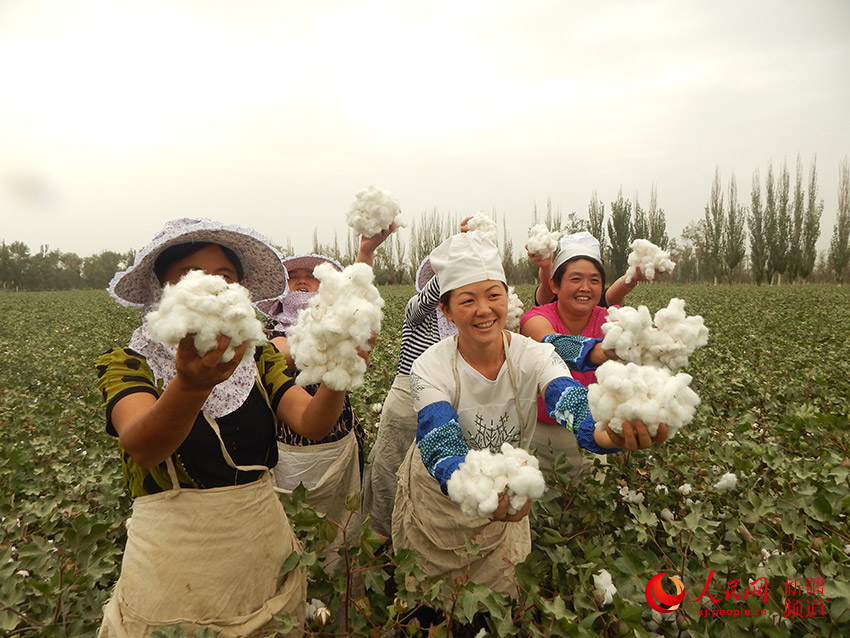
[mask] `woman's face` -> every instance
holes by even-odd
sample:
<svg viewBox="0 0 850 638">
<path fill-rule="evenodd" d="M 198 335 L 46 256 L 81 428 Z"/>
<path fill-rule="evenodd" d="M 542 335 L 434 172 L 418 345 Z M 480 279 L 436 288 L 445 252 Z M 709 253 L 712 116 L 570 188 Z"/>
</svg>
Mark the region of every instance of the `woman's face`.
<svg viewBox="0 0 850 638">
<path fill-rule="evenodd" d="M 487 280 L 466 285 L 451 292 L 448 306 L 442 306 L 444 312 L 449 320 L 453 321 L 458 329 L 460 339 L 465 341 L 470 340 L 475 343 L 485 345 L 496 339 L 501 340 L 502 331 L 505 325 L 508 305 L 505 285 L 499 280 Z"/>
<path fill-rule="evenodd" d="M 211 244 L 173 263 L 164 273 L 163 282 L 174 285 L 187 273 L 194 270 L 200 270 L 208 274 L 221 276 L 229 283 L 238 283 L 239 279 L 237 269 L 227 256 L 221 246 L 215 244 Z"/>
<path fill-rule="evenodd" d="M 318 292 L 319 284 L 318 278 L 314 277 L 312 269 L 295 269 L 288 270 L 289 280 L 289 291 Z"/>
<path fill-rule="evenodd" d="M 599 302 L 602 294 L 602 276 L 593 262 L 587 259 L 576 259 L 567 263 L 560 285 L 556 286 L 554 280 L 550 282 L 558 297 L 558 305 L 570 314 L 579 315 L 590 313 Z"/>
</svg>

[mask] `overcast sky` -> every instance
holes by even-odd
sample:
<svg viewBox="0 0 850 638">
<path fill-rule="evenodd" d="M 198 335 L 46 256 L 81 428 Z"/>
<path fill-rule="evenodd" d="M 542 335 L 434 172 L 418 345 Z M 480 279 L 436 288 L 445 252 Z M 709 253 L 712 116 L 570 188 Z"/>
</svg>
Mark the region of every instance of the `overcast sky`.
<svg viewBox="0 0 850 638">
<path fill-rule="evenodd" d="M 734 173 L 741 203 L 748 203 L 753 172 L 788 162 L 793 177 L 798 152 L 807 174 L 815 157 L 824 209 L 820 247 L 827 247 L 837 213 L 838 165 L 850 151 L 850 2 L 843 0 L 593 1 L 542 0 L 232 1 L 199 0 L 74 2 L 0 0 L 0 239 L 86 254 L 143 247 L 168 218 L 207 216 L 252 227 L 299 252 L 310 250 L 314 226 L 325 243 L 347 232 L 345 217 L 356 192 L 370 183 L 394 193 L 408 222 L 429 210 L 465 216 L 480 211 L 504 216 L 515 244 L 524 244 L 535 204 L 585 216 L 594 190 L 608 211 L 618 192 L 647 208 L 653 184 L 672 237 L 703 214 L 717 166 L 725 188 Z"/>
</svg>

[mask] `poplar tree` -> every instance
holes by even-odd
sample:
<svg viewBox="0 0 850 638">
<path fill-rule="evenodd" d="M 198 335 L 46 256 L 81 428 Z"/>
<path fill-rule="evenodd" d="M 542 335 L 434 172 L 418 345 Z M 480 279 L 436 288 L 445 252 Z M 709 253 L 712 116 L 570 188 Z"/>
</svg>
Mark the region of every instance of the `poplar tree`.
<svg viewBox="0 0 850 638">
<path fill-rule="evenodd" d="M 628 254 L 632 240 L 631 233 L 631 202 L 623 198 L 621 189 L 619 190 L 617 200 L 611 203 L 611 214 L 607 226 L 610 245 L 610 261 L 617 276 L 624 274 L 628 264 Z"/>
<path fill-rule="evenodd" d="M 604 203 L 599 201 L 595 189 L 588 207 L 588 232 L 598 240 L 602 249 L 602 255 L 603 260 L 608 259 L 604 249 L 606 244 L 604 225 Z"/>
<path fill-rule="evenodd" d="M 768 266 L 771 282 L 775 273 L 777 277 L 777 282 L 781 284 L 782 276 L 787 270 L 791 223 L 789 206 L 790 192 L 790 175 L 787 168 L 788 163 L 784 162 L 777 182 L 773 182 L 772 165 L 769 169 L 767 185 L 767 200 L 765 213 L 766 229 L 766 235 L 768 247 Z"/>
<path fill-rule="evenodd" d="M 716 168 L 709 201 L 705 207 L 704 222 L 704 257 L 705 273 L 711 277 L 715 284 L 723 274 L 724 266 L 724 238 L 725 216 L 721 179 L 719 168 Z"/>
<path fill-rule="evenodd" d="M 648 214 L 649 236 L 649 241 L 658 246 L 662 249 L 667 250 L 669 243 L 669 239 L 666 228 L 666 221 L 663 209 L 659 208 L 657 204 L 657 195 L 655 183 L 653 184 L 651 192 Z"/>
<path fill-rule="evenodd" d="M 631 235 L 633 239 L 649 239 L 649 223 L 646 211 L 641 207 L 639 201 L 637 193 L 635 194 L 634 211 L 632 221 L 632 230 Z"/>
<path fill-rule="evenodd" d="M 751 205 L 748 220 L 748 225 L 750 240 L 750 264 L 752 275 L 756 284 L 762 284 L 767 278 L 767 241 L 765 233 L 765 216 L 761 200 L 761 189 L 759 172 L 757 168 L 753 174 L 751 194 Z"/>
<path fill-rule="evenodd" d="M 846 268 L 850 259 L 850 165 L 846 156 L 839 168 L 839 192 L 837 218 L 829 250 L 828 261 L 830 267 L 839 283 L 843 282 Z"/>
<path fill-rule="evenodd" d="M 816 244 L 820 234 L 820 225 L 823 208 L 823 201 L 818 199 L 818 190 L 816 164 L 816 157 L 811 166 L 808 190 L 808 198 L 802 233 L 802 251 L 800 269 L 800 276 L 806 280 L 812 274 L 817 256 Z"/>
<path fill-rule="evenodd" d="M 805 196 L 803 188 L 803 171 L 801 158 L 798 153 L 797 158 L 794 193 L 791 208 L 790 235 L 787 258 L 787 265 L 788 281 L 792 282 L 801 275 L 802 267 L 802 235 L 805 210 Z"/>
<path fill-rule="evenodd" d="M 746 254 L 745 245 L 745 225 L 746 211 L 744 206 L 738 204 L 736 179 L 733 173 L 729 184 L 727 214 L 724 233 L 725 237 L 724 250 L 725 268 L 731 280 Z"/>
</svg>

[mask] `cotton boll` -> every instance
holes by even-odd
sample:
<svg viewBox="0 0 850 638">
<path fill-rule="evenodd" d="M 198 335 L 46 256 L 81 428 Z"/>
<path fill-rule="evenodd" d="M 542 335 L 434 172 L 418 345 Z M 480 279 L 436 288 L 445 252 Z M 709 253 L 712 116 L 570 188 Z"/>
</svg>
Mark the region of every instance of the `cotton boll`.
<svg viewBox="0 0 850 638">
<path fill-rule="evenodd" d="M 482 212 L 474 214 L 467 223 L 467 227 L 469 231 L 478 231 L 482 232 L 489 237 L 494 244 L 498 244 L 498 235 L 496 222 L 489 216 Z"/>
<path fill-rule="evenodd" d="M 541 498 L 545 490 L 545 483 L 537 460 L 521 448 L 515 448 L 508 443 L 503 443 L 500 453 L 493 454 L 489 449 L 469 450 L 465 459 L 447 482 L 447 489 L 449 497 L 460 506 L 461 511 L 467 515 L 488 518 L 497 510 L 501 495 L 507 494 L 509 498 L 508 512 L 512 514 L 522 508 L 529 499 Z"/>
<path fill-rule="evenodd" d="M 358 354 L 358 348 L 368 351 L 371 335 L 380 331 L 384 302 L 374 285 L 372 269 L 366 264 L 356 262 L 339 273 L 332 265 L 323 263 L 314 268 L 314 275 L 320 282 L 318 292 L 310 301 L 308 307 L 299 311 L 297 323 L 289 329 L 288 338 L 291 353 L 300 372 L 296 382 L 302 386 L 322 382 L 334 390 L 353 390 L 363 385 L 366 363 Z"/>
<path fill-rule="evenodd" d="M 722 476 L 718 482 L 714 484 L 714 488 L 721 491 L 730 491 L 734 489 L 737 483 L 737 478 L 735 474 L 727 472 Z"/>
<path fill-rule="evenodd" d="M 636 273 L 636 268 L 640 268 L 643 274 L 649 279 L 653 279 L 657 273 L 673 271 L 675 264 L 670 259 L 669 253 L 645 239 L 635 239 L 631 245 L 632 250 L 628 256 L 628 268 L 625 275 L 625 282 L 630 284 Z"/>
<path fill-rule="evenodd" d="M 516 331 L 519 327 L 520 323 L 520 319 L 523 313 L 523 304 L 513 287 L 508 287 L 508 310 L 505 328 L 512 331 Z"/>
<path fill-rule="evenodd" d="M 236 347 L 248 340 L 253 345 L 264 343 L 266 339 L 261 323 L 257 318 L 248 290 L 236 283 L 228 284 L 222 277 L 195 270 L 188 272 L 177 284 L 165 286 L 159 305 L 145 316 L 148 328 L 154 339 L 168 346 L 174 346 L 188 334 L 194 334 L 194 345 L 200 357 L 216 347 L 219 334 L 228 337 L 232 340 L 221 359 L 223 363 L 233 359 Z M 253 357 L 253 348 L 249 346 L 245 352 L 244 358 Z"/>
<path fill-rule="evenodd" d="M 598 573 L 593 575 L 594 587 L 597 592 L 599 592 L 600 604 L 604 606 L 609 605 L 613 603 L 613 596 L 617 593 L 617 589 L 612 580 L 610 573 L 607 570 L 603 569 Z"/>
<path fill-rule="evenodd" d="M 370 185 L 366 188 L 357 192 L 353 203 L 347 215 L 347 223 L 356 233 L 368 238 L 372 237 L 387 229 L 394 223 L 398 227 L 406 226 L 398 217 L 401 213 L 400 207 L 390 193 Z"/>
<path fill-rule="evenodd" d="M 588 387 L 588 404 L 598 429 L 603 430 L 606 422 L 615 433 L 622 434 L 622 424 L 627 421 L 644 421 L 651 436 L 656 436 L 659 423 L 667 423 L 670 438 L 674 438 L 677 430 L 691 421 L 700 402 L 698 395 L 688 386 L 693 378 L 683 373 L 673 375 L 665 369 L 613 361 L 607 361 L 596 370 L 597 382 Z"/>
<path fill-rule="evenodd" d="M 526 244 L 526 248 L 529 253 L 542 256 L 548 256 L 552 255 L 557 247 L 560 236 L 560 231 L 549 231 L 545 224 L 538 224 L 531 227 L 528 232 L 528 240 Z"/>
<path fill-rule="evenodd" d="M 686 316 L 684 309 L 685 303 L 682 299 L 672 298 L 667 307 L 657 311 L 653 320 L 646 306 L 613 308 L 609 310 L 606 322 L 601 326 L 605 336 L 602 342 L 602 348 L 614 350 L 620 359 L 638 364 L 665 367 L 672 370 L 680 369 L 688 364 L 688 357 L 698 348 L 708 344 L 708 331 L 701 316 Z"/>
</svg>

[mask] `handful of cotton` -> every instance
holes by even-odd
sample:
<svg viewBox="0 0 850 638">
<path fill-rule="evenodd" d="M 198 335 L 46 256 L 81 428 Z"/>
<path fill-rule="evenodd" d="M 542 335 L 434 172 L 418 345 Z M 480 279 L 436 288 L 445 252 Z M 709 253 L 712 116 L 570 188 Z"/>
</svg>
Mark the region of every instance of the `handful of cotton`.
<svg viewBox="0 0 850 638">
<path fill-rule="evenodd" d="M 470 231 L 479 231 L 484 233 L 494 244 L 498 244 L 498 235 L 496 222 L 489 216 L 482 212 L 478 212 L 467 221 L 467 229 Z"/>
<path fill-rule="evenodd" d="M 194 345 L 200 357 L 217 347 L 218 335 L 230 337 L 231 343 L 222 355 L 221 362 L 228 362 L 233 359 L 236 347 L 249 340 L 255 345 L 267 341 L 260 322 L 257 318 L 248 290 L 237 283 L 228 284 L 221 276 L 207 274 L 199 270 L 193 270 L 184 275 L 177 284 L 165 286 L 159 306 L 146 315 L 148 330 L 154 339 L 168 346 L 177 345 L 187 334 L 194 334 Z M 253 357 L 254 349 L 250 347 L 245 351 L 244 358 Z"/>
<path fill-rule="evenodd" d="M 508 288 L 508 309 L 505 328 L 508 330 L 515 331 L 519 328 L 521 319 L 523 312 L 523 303 L 515 291 L 514 287 L 510 286 Z"/>
<path fill-rule="evenodd" d="M 653 279 L 657 273 L 673 271 L 675 264 L 670 258 L 669 253 L 645 239 L 635 239 L 631 245 L 632 250 L 628 256 L 628 266 L 625 276 L 626 283 L 630 283 L 636 274 L 636 268 L 640 268 L 643 274 L 649 279 Z"/>
<path fill-rule="evenodd" d="M 538 224 L 531 227 L 528 232 L 528 240 L 526 244 L 526 249 L 529 253 L 537 255 L 546 256 L 552 255 L 557 247 L 560 236 L 560 231 L 549 231 L 545 224 Z"/>
<path fill-rule="evenodd" d="M 650 365 L 675 370 L 686 366 L 690 355 L 698 348 L 708 344 L 708 330 L 701 315 L 687 317 L 684 310 L 685 300 L 674 298 L 669 301 L 667 308 L 657 310 L 653 321 L 646 306 L 613 308 L 609 309 L 606 323 L 601 326 L 605 336 L 602 342 L 603 348 L 615 351 L 620 359 L 643 365 Z"/>
<path fill-rule="evenodd" d="M 363 385 L 366 362 L 358 355 L 358 349 L 368 350 L 371 334 L 380 331 L 384 301 L 374 285 L 372 268 L 365 263 L 355 263 L 338 272 L 331 264 L 323 263 L 314 268 L 314 276 L 320 281 L 318 292 L 310 301 L 308 307 L 299 311 L 297 321 L 288 331 L 288 343 L 297 368 L 300 372 L 296 380 L 302 386 L 323 382 L 333 390 L 353 390 Z"/>
<path fill-rule="evenodd" d="M 645 423 L 651 436 L 655 437 L 660 423 L 667 424 L 671 440 L 680 428 L 691 421 L 700 402 L 698 395 L 689 387 L 693 377 L 684 373 L 673 374 L 666 369 L 629 363 L 624 364 L 616 361 L 606 361 L 596 371 L 597 383 L 589 385 L 587 396 L 588 404 L 598 430 L 603 430 L 606 421 L 614 432 L 622 434 L 622 422 L 639 420 Z"/>
<path fill-rule="evenodd" d="M 489 449 L 471 450 L 467 453 L 466 458 L 447 481 L 448 496 L 461 507 L 462 512 L 473 517 L 489 518 L 496 510 L 502 495 L 507 493 L 510 502 L 508 512 L 513 515 L 530 499 L 540 498 L 545 490 L 545 482 L 537 459 L 521 448 L 515 448 L 508 442 L 502 444 L 500 453 L 493 453 Z"/>
<path fill-rule="evenodd" d="M 380 189 L 370 185 L 368 187 L 357 192 L 355 198 L 347 215 L 347 224 L 358 234 L 370 238 L 387 229 L 394 223 L 399 227 L 406 226 L 398 217 L 401 213 L 399 205 L 389 192 Z"/>
</svg>

